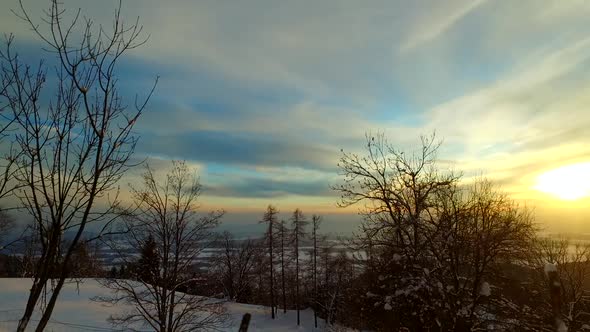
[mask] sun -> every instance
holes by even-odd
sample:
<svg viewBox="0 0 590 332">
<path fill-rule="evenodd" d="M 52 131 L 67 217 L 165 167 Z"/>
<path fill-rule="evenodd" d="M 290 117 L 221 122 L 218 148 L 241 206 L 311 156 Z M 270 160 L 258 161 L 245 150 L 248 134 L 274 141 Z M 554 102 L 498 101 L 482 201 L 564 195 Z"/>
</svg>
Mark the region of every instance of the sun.
<svg viewBox="0 0 590 332">
<path fill-rule="evenodd" d="M 583 162 L 564 166 L 545 172 L 537 177 L 537 183 L 533 188 L 537 190 L 557 197 L 563 200 L 575 200 L 590 196 L 590 162 Z"/>
</svg>

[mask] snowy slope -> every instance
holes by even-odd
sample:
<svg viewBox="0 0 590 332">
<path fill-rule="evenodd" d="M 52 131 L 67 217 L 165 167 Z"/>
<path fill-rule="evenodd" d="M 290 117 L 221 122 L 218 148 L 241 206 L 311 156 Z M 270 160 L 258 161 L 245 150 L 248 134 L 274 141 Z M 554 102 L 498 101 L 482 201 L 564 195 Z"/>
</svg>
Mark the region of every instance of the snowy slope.
<svg viewBox="0 0 590 332">
<path fill-rule="evenodd" d="M 119 311 L 122 307 L 106 307 L 89 299 L 93 297 L 104 294 L 109 291 L 101 287 L 99 283 L 92 279 L 86 279 L 78 286 L 70 283 L 62 292 L 53 314 L 51 323 L 45 331 L 113 331 L 112 327 L 106 320 L 110 314 Z M 277 318 L 273 321 L 270 316 L 270 308 L 262 306 L 233 303 L 227 303 L 226 306 L 232 318 L 231 326 L 224 331 L 237 331 L 243 314 L 248 313 L 252 315 L 249 331 L 314 331 L 313 324 L 313 312 L 309 310 L 301 311 L 302 327 L 296 327 L 296 311 L 289 311 L 285 314 L 280 311 Z M 21 312 L 24 307 L 31 281 L 30 279 L 4 278 L 0 280 L 0 332 L 9 331 L 14 331 Z M 323 321 L 318 319 L 320 327 L 318 331 L 323 330 Z"/>
</svg>

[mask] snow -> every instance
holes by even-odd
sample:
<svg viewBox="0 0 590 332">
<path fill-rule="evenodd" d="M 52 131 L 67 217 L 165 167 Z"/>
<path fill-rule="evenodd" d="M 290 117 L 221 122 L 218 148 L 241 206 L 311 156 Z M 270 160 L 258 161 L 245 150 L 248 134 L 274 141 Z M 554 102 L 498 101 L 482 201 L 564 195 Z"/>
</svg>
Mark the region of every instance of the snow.
<svg viewBox="0 0 590 332">
<path fill-rule="evenodd" d="M 93 297 L 108 294 L 108 290 L 104 289 L 95 279 L 84 279 L 78 288 L 75 283 L 66 285 L 61 293 L 46 331 L 113 331 L 112 326 L 106 320 L 109 316 L 122 310 L 122 306 L 108 307 L 89 299 Z M 272 320 L 269 307 L 255 305 L 235 303 L 226 303 L 225 305 L 231 318 L 231 324 L 220 331 L 237 331 L 244 313 L 252 314 L 249 331 L 314 331 L 313 311 L 309 309 L 301 311 L 301 320 L 302 326 L 298 327 L 296 323 L 296 311 L 289 309 L 285 315 L 281 309 L 277 314 L 277 319 Z M 1 278 L 0 283 L 0 332 L 14 331 L 21 313 L 25 305 L 31 283 L 31 279 L 21 278 Z M 318 318 L 318 327 L 317 331 L 324 330 L 324 321 Z M 33 330 L 36 320 L 39 316 L 35 315 L 28 330 Z"/>
<path fill-rule="evenodd" d="M 557 332 L 567 332 L 568 330 L 567 326 L 565 324 L 562 320 L 558 320 L 557 325 Z"/>
<path fill-rule="evenodd" d="M 490 286 L 488 282 L 483 282 L 481 286 L 480 293 L 480 295 L 485 296 L 490 296 L 491 292 L 491 290 Z"/>
<path fill-rule="evenodd" d="M 549 274 L 551 272 L 557 272 L 557 266 L 555 264 L 551 263 L 546 263 L 544 267 L 544 270 L 545 274 Z"/>
</svg>

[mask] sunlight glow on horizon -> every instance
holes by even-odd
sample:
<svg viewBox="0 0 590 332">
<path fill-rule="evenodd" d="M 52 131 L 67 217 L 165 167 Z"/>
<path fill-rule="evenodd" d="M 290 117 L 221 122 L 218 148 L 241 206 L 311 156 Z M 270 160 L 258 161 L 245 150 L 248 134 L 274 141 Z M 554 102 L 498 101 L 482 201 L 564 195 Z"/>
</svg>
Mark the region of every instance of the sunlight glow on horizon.
<svg viewBox="0 0 590 332">
<path fill-rule="evenodd" d="M 537 177 L 537 183 L 533 188 L 537 190 L 556 197 L 562 200 L 567 200 L 571 201 L 590 196 L 590 162 L 585 162 L 563 166 L 543 173 Z"/>
</svg>

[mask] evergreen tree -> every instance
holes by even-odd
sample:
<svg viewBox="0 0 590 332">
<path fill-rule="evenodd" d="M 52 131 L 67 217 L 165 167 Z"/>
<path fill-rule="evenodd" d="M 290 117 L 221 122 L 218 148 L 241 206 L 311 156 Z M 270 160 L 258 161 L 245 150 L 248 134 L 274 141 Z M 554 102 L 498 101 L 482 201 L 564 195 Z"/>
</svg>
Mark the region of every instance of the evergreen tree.
<svg viewBox="0 0 590 332">
<path fill-rule="evenodd" d="M 159 275 L 159 269 L 160 262 L 158 254 L 158 246 L 153 236 L 150 234 L 144 243 L 141 249 L 141 254 L 140 258 L 137 263 L 136 270 L 136 277 L 140 280 L 144 282 L 152 284 L 156 283 Z"/>
<path fill-rule="evenodd" d="M 89 277 L 94 272 L 89 252 L 89 249 L 86 243 L 82 241 L 75 249 L 71 257 L 71 261 L 70 274 L 71 277 Z"/>
</svg>

